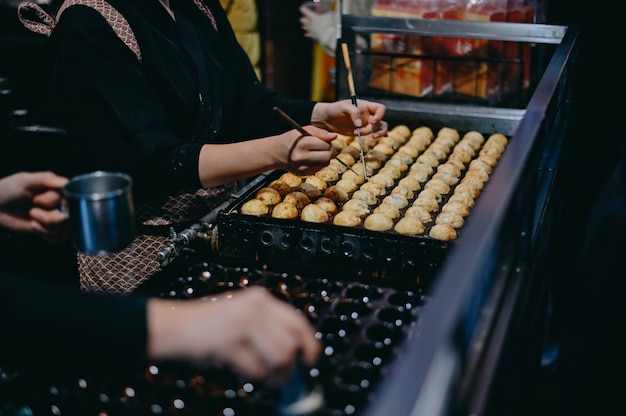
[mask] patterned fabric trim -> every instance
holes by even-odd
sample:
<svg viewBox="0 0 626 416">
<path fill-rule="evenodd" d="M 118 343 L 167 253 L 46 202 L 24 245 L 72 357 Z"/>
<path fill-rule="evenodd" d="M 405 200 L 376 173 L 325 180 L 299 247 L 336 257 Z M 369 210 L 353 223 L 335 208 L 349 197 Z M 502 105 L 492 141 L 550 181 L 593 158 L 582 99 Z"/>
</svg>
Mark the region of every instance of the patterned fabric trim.
<svg viewBox="0 0 626 416">
<path fill-rule="evenodd" d="M 51 34 L 62 13 L 69 7 L 76 5 L 81 5 L 89 7 L 97 11 L 104 17 L 118 37 L 124 42 L 137 58 L 139 62 L 143 61 L 140 48 L 133 31 L 128 22 L 121 13 L 104 0 L 66 0 L 60 7 L 56 17 L 56 21 L 37 4 L 30 2 L 25 2 L 18 5 L 17 12 L 20 21 L 24 27 L 33 32 L 49 37 Z M 213 14 L 207 5 L 201 0 L 192 0 L 201 13 L 207 17 L 216 31 L 218 30 L 217 24 Z M 26 16 L 29 11 L 35 14 L 39 21 L 30 19 Z"/>
<path fill-rule="evenodd" d="M 48 37 L 50 36 L 55 25 L 54 19 L 49 15 L 37 4 L 30 2 L 25 2 L 18 5 L 17 11 L 18 17 L 23 26 L 32 32 L 44 35 Z M 25 16 L 29 11 L 35 14 L 40 20 L 40 21 L 31 20 Z"/>
<path fill-rule="evenodd" d="M 217 32 L 218 29 L 217 24 L 215 19 L 211 11 L 207 5 L 201 0 L 193 0 L 195 5 L 196 5 L 201 12 L 210 20 L 212 25 Z"/>
<path fill-rule="evenodd" d="M 140 62 L 142 61 L 141 51 L 133 31 L 128 22 L 120 13 L 107 2 L 103 0 L 66 0 L 60 8 L 57 14 L 57 23 L 64 11 L 69 7 L 76 5 L 82 5 L 92 8 L 100 13 L 107 21 L 116 34 L 127 46 L 135 55 Z"/>
</svg>

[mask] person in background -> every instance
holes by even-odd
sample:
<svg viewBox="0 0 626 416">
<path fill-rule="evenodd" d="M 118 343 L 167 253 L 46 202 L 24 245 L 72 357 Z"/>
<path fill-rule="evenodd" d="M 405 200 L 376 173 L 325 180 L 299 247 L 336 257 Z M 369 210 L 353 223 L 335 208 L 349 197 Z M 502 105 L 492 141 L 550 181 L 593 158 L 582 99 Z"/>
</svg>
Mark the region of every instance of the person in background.
<svg viewBox="0 0 626 416">
<path fill-rule="evenodd" d="M 310 38 L 313 42 L 313 62 L 311 88 L 311 99 L 316 100 L 332 101 L 335 97 L 335 73 L 337 46 L 339 36 L 338 29 L 341 17 L 339 12 L 337 0 L 304 1 L 299 9 L 301 16 L 299 21 L 305 37 Z M 344 14 L 363 15 L 370 15 L 373 1 L 369 0 L 354 0 L 348 1 L 344 0 L 342 5 Z M 358 42 L 363 40 L 358 38 Z"/>
<path fill-rule="evenodd" d="M 310 38 L 318 43 L 328 55 L 335 57 L 338 37 L 337 31 L 340 17 L 339 11 L 336 6 L 339 1 L 306 1 L 299 8 L 301 14 L 300 23 L 306 37 Z M 349 1 L 343 0 L 343 13 L 355 15 L 370 15 L 373 1 L 371 0 L 357 0 Z"/>
<path fill-rule="evenodd" d="M 0 365 L 8 363 L 14 368 L 44 365 L 48 363 L 63 363 L 105 365 L 136 364 L 145 360 L 170 359 L 202 364 L 226 364 L 243 376 L 253 379 L 273 378 L 277 381 L 288 375 L 294 360 L 301 353 L 305 363 L 313 364 L 320 351 L 320 345 L 308 320 L 294 308 L 273 296 L 263 288 L 254 287 L 214 298 L 175 301 L 136 295 L 120 296 L 83 293 L 57 285 L 39 281 L 35 284 L 28 276 L 0 274 L 0 329 L 3 335 L 0 345 Z M 20 172 L 0 179 L 0 227 L 38 235 L 49 241 L 58 242 L 66 237 L 66 216 L 57 209 L 63 198 L 61 190 L 68 180 L 51 172 Z"/>
</svg>

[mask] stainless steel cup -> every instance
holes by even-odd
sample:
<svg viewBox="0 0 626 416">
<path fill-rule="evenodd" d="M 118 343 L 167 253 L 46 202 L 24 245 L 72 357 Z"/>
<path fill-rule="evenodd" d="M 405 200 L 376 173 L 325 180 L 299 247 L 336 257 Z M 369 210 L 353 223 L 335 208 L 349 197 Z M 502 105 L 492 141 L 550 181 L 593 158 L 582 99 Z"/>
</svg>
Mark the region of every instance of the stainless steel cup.
<svg viewBox="0 0 626 416">
<path fill-rule="evenodd" d="M 132 179 L 126 173 L 97 171 L 92 173 L 81 175 L 71 178 L 64 188 L 66 208 L 69 215 L 70 238 L 74 246 L 78 251 L 88 254 L 95 254 L 102 255 L 122 250 L 132 242 L 135 236 L 134 209 L 132 197 Z"/>
</svg>

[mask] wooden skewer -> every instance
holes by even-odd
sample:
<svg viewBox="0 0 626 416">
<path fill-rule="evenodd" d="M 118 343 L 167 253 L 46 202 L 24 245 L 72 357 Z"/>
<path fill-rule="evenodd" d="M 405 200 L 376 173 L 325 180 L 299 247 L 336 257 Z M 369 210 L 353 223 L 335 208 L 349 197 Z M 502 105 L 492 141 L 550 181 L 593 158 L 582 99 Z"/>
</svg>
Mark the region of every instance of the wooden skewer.
<svg viewBox="0 0 626 416">
<path fill-rule="evenodd" d="M 342 52 L 347 73 L 348 84 L 351 97 L 352 104 L 356 107 L 358 107 L 354 83 L 353 74 L 350 62 L 348 49 L 348 45 L 344 42 L 342 45 Z M 367 171 L 364 158 L 364 153 L 362 140 L 361 135 L 360 128 L 357 128 L 357 136 L 359 144 L 360 156 L 363 167 L 363 172 L 365 180 L 368 180 Z"/>
</svg>

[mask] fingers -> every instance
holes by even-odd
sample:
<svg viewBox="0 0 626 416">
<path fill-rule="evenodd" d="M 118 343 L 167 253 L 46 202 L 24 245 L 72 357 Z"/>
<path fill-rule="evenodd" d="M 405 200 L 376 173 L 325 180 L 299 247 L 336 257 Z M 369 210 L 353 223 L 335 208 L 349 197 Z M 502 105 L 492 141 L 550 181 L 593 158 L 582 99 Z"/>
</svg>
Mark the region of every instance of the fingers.
<svg viewBox="0 0 626 416">
<path fill-rule="evenodd" d="M 306 37 L 311 37 L 310 30 L 314 20 L 317 18 L 317 14 L 304 4 L 299 7 L 299 9 L 301 16 L 299 20 L 301 28 L 302 28 Z"/>
<path fill-rule="evenodd" d="M 29 218 L 25 218 L 21 216 L 14 215 L 5 213 L 0 210 L 0 226 L 17 232 L 28 233 L 38 233 L 40 234 L 45 233 L 45 228 L 40 224 L 36 221 Z"/>
<path fill-rule="evenodd" d="M 56 209 L 44 209 L 37 207 L 32 207 L 29 212 L 29 216 L 34 220 L 46 227 L 51 227 L 60 225 L 65 223 L 68 217 L 67 214 Z"/>
<path fill-rule="evenodd" d="M 292 366 L 299 352 L 301 352 L 307 363 L 313 364 L 322 349 L 314 334 L 314 330 L 309 321 L 292 306 L 275 298 L 264 289 L 256 286 L 234 296 L 242 296 L 238 300 L 245 303 L 249 313 L 241 317 L 246 319 L 239 328 L 244 334 L 243 338 L 229 349 L 229 361 L 241 375 L 255 379 L 266 378 L 272 374 L 278 382 L 291 373 Z"/>
<path fill-rule="evenodd" d="M 55 190 L 48 190 L 41 193 L 34 195 L 33 200 L 32 198 L 34 206 L 39 206 L 43 208 L 53 209 L 58 207 L 63 199 L 62 195 L 59 191 Z"/>
</svg>

